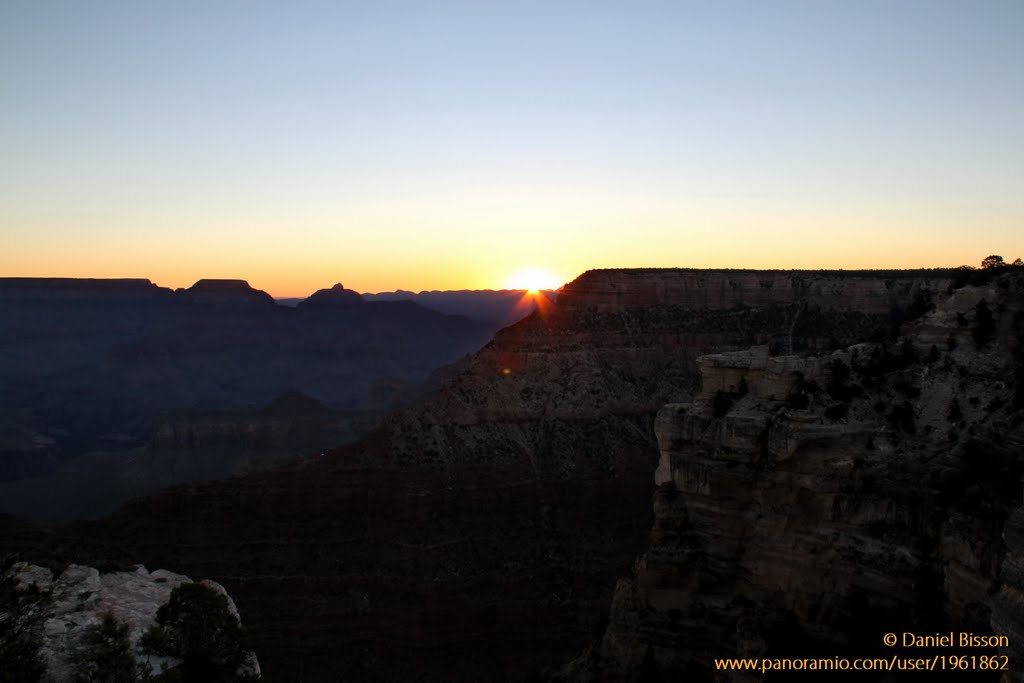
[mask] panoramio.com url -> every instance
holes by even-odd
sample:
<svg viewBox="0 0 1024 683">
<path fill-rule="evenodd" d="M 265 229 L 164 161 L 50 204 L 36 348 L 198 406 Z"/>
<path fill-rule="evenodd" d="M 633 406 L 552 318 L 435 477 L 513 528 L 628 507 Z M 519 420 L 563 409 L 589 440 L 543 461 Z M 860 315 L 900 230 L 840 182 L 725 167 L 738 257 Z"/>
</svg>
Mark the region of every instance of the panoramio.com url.
<svg viewBox="0 0 1024 683">
<path fill-rule="evenodd" d="M 969 671 L 977 670 L 1000 671 L 1008 670 L 1009 658 L 1003 655 L 992 656 L 982 655 L 959 656 L 955 655 L 937 655 L 929 658 L 911 658 L 895 656 L 888 658 L 849 658 L 835 657 L 831 658 L 757 659 L 750 658 L 740 659 L 714 659 L 715 669 L 719 671 L 757 671 L 763 673 L 774 671 L 847 671 L 954 671 L 958 670 Z"/>
</svg>

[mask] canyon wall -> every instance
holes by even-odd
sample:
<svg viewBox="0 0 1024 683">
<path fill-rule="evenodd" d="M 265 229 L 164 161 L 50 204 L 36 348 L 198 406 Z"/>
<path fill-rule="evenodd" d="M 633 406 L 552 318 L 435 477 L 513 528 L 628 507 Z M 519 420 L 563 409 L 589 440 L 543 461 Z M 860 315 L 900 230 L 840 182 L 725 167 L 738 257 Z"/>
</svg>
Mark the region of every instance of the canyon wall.
<svg viewBox="0 0 1024 683">
<path fill-rule="evenodd" d="M 1011 273 L 942 296 L 934 310 L 905 325 L 900 339 L 858 344 L 815 357 L 768 357 L 765 347 L 701 357 L 702 391 L 690 401 L 663 406 L 655 423 L 660 453 L 650 546 L 637 562 L 632 577 L 618 583 L 608 628 L 601 639 L 560 673 L 560 681 L 688 680 L 760 680 L 757 675 L 715 671 L 715 658 L 871 657 L 953 655 L 1006 655 L 1007 671 L 973 670 L 974 680 L 1020 680 L 1024 664 L 1021 552 L 1021 480 L 1024 458 L 1024 276 Z M 888 633 L 961 633 L 1007 636 L 1002 648 L 892 649 L 881 640 Z"/>
</svg>

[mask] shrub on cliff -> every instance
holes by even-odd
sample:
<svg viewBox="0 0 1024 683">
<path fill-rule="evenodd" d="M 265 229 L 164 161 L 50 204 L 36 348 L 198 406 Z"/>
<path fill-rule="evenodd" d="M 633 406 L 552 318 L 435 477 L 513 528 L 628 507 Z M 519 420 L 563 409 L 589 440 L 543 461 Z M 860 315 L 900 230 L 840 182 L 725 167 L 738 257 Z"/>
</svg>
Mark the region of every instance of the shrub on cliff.
<svg viewBox="0 0 1024 683">
<path fill-rule="evenodd" d="M 89 628 L 82 634 L 74 659 L 73 675 L 75 683 L 133 683 L 146 679 L 137 669 L 129 637 L 129 630 L 127 625 L 117 620 L 110 612 L 103 615 L 100 623 Z"/>
<path fill-rule="evenodd" d="M 13 561 L 7 560 L 0 564 L 0 683 L 21 683 L 38 681 L 46 670 L 40 653 L 41 641 L 36 630 L 40 616 L 39 607 L 46 596 L 33 585 L 27 588 L 20 588 L 17 581 L 9 574 Z"/>
<path fill-rule="evenodd" d="M 850 384 L 851 374 L 851 368 L 844 362 L 840 359 L 834 359 L 828 364 L 829 374 L 826 390 L 831 397 L 835 400 L 844 403 L 850 402 L 854 397 L 858 396 L 863 392 L 859 386 Z"/>
<path fill-rule="evenodd" d="M 719 391 L 715 393 L 712 402 L 712 410 L 715 418 L 720 418 L 726 415 L 732 408 L 734 401 L 733 395 L 724 391 Z"/>
<path fill-rule="evenodd" d="M 156 619 L 157 624 L 143 636 L 143 648 L 150 653 L 181 659 L 181 665 L 164 674 L 161 679 L 168 681 L 200 681 L 215 683 L 243 680 L 237 672 L 245 657 L 241 626 L 229 609 L 227 598 L 218 591 L 200 583 L 185 583 L 174 589 L 167 604 L 159 608 Z"/>
</svg>

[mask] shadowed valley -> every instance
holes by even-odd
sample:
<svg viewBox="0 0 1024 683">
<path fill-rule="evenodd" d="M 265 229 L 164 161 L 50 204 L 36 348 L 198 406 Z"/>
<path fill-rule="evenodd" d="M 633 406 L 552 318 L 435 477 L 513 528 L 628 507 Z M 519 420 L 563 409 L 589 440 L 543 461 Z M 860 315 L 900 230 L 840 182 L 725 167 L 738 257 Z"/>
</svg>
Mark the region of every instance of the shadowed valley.
<svg viewBox="0 0 1024 683">
<path fill-rule="evenodd" d="M 263 470 L 316 454 L 363 436 L 384 414 L 432 392 L 451 369 L 442 369 L 483 346 L 515 307 L 504 292 L 492 319 L 443 314 L 408 301 L 370 302 L 339 285 L 317 292 L 294 307 L 276 306 L 271 297 L 242 281 L 203 280 L 188 289 L 173 291 L 142 280 L 95 280 L 0 278 L 0 441 L 0 510 L 42 519 L 65 520 L 108 513 L 122 501 L 179 481 L 217 478 Z M 477 292 L 477 299 L 496 298 L 497 293 Z"/>
</svg>

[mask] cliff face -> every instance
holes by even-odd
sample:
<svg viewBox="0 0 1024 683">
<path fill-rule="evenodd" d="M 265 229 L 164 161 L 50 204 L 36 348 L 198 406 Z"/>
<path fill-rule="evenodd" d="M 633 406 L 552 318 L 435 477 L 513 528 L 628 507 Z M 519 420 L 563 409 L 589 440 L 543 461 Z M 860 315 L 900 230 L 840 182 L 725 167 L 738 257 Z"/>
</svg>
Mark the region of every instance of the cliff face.
<svg viewBox="0 0 1024 683">
<path fill-rule="evenodd" d="M 643 676 L 673 680 L 686 673 L 693 681 L 714 678 L 714 657 L 891 656 L 895 651 L 882 645 L 884 633 L 960 631 L 1008 636 L 1011 678 L 1019 681 L 1024 619 L 1022 592 L 1021 478 L 1024 456 L 1024 277 L 1010 274 L 980 286 L 960 288 L 938 302 L 937 309 L 906 325 L 899 341 L 859 344 L 816 357 L 769 357 L 765 348 L 701 357 L 702 391 L 689 402 L 665 405 L 655 422 L 660 453 L 650 546 L 636 564 L 634 578 L 618 583 L 608 628 L 600 642 L 561 673 L 568 680 L 638 680 Z M 996 650 L 957 650 L 946 655 L 997 654 Z M 924 657 L 913 649 L 897 654 Z"/>
<path fill-rule="evenodd" d="M 641 305 L 670 305 L 692 310 L 718 310 L 791 304 L 832 311 L 851 311 L 868 315 L 887 314 L 895 308 L 904 308 L 918 291 L 927 290 L 938 293 L 953 279 L 948 270 L 916 271 L 779 271 L 668 269 L 592 270 L 573 284 L 560 300 L 571 305 L 604 310 L 620 310 Z"/>
<path fill-rule="evenodd" d="M 155 498 L 133 502 L 110 519 L 57 532 L 63 538 L 95 538 L 133 559 L 215 578 L 230 589 L 246 616 L 262 663 L 275 680 L 399 679 L 412 675 L 430 680 L 521 680 L 577 650 L 592 637 L 611 598 L 612 586 L 644 547 L 651 524 L 650 497 L 658 453 L 653 421 L 658 407 L 698 391 L 697 356 L 759 345 L 812 350 L 843 346 L 873 334 L 882 335 L 911 308 L 948 296 L 950 275 L 932 272 L 875 275 L 770 273 L 763 288 L 756 273 L 681 271 L 594 271 L 569 284 L 556 305 L 544 301 L 535 314 L 498 334 L 432 402 L 389 420 L 362 442 L 290 469 L 223 482 L 180 487 Z M 708 292 L 697 298 L 676 296 L 699 280 Z M 848 302 L 869 296 L 880 298 L 865 311 L 854 310 Z"/>
</svg>

